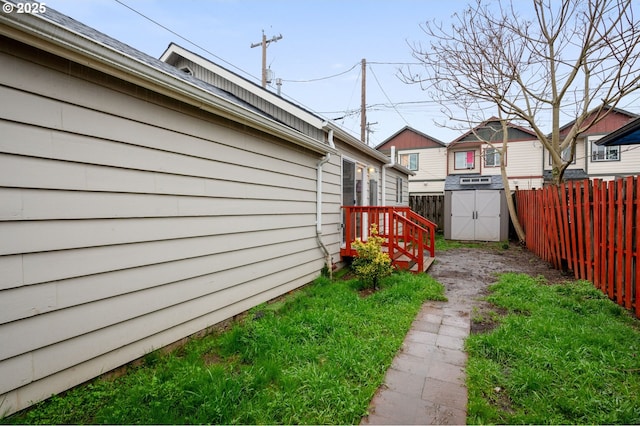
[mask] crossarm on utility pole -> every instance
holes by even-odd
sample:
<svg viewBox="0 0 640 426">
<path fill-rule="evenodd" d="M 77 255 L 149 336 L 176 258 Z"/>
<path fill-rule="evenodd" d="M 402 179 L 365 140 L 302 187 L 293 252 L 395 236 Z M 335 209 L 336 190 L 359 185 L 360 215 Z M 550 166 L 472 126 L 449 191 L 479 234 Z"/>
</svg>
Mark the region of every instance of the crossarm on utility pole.
<svg viewBox="0 0 640 426">
<path fill-rule="evenodd" d="M 274 36 L 270 39 L 268 41 L 265 34 L 263 30 L 262 35 L 262 41 L 258 43 L 251 44 L 251 48 L 262 46 L 262 87 L 266 89 L 267 75 L 267 69 L 266 62 L 267 64 L 266 55 L 266 50 L 269 43 L 278 41 L 284 37 L 281 34 L 277 36 Z"/>
</svg>

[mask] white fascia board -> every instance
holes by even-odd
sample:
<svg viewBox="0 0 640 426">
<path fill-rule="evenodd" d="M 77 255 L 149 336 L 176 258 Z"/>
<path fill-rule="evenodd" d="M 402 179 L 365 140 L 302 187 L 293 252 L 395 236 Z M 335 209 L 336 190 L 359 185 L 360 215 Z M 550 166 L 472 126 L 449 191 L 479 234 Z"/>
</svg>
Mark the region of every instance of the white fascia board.
<svg viewBox="0 0 640 426">
<path fill-rule="evenodd" d="M 166 62 L 170 59 L 172 55 L 178 55 L 212 72 L 272 104 L 292 115 L 319 129 L 322 127 L 324 120 L 319 117 L 308 112 L 287 101 L 281 97 L 216 64 L 173 43 L 172 42 L 160 58 L 161 61 Z"/>
<path fill-rule="evenodd" d="M 335 124 L 330 122 L 326 122 L 324 128 L 334 130 L 335 136 L 352 147 L 355 148 L 363 153 L 380 161 L 384 164 L 391 164 L 392 160 L 390 157 L 371 147 L 370 147 L 352 135 L 348 133 L 343 129 Z M 396 162 L 392 167 L 402 173 L 412 176 L 416 174 L 415 172 L 410 170 Z"/>
<path fill-rule="evenodd" d="M 151 90 L 217 115 L 248 126 L 321 154 L 338 152 L 329 146 L 266 117 L 261 116 L 250 110 L 142 62 L 135 58 L 51 21 L 42 16 L 38 17 L 30 14 L 8 14 L 0 13 L 0 34 L 32 46 Z"/>
</svg>

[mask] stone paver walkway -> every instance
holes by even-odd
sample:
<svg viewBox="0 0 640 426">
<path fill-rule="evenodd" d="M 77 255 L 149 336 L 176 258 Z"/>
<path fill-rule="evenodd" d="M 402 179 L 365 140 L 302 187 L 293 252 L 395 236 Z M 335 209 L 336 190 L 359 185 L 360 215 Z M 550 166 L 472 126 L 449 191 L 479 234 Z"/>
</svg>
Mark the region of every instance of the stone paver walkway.
<svg viewBox="0 0 640 426">
<path fill-rule="evenodd" d="M 361 424 L 466 424 L 466 416 L 467 394 L 464 369 L 466 362 L 466 354 L 463 350 L 464 340 L 470 333 L 470 316 L 471 306 L 468 301 L 450 299 L 449 302 L 426 302 L 414 321 L 401 349 L 386 374 L 384 382 L 370 403 L 368 416 L 364 417 Z"/>
</svg>

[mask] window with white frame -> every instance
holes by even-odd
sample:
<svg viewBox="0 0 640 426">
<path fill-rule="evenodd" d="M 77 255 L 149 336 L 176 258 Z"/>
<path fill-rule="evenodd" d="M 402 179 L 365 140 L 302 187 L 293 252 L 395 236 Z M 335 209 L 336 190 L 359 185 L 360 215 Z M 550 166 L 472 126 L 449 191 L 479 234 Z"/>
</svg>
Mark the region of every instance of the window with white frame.
<svg viewBox="0 0 640 426">
<path fill-rule="evenodd" d="M 407 154 L 400 154 L 399 157 L 399 163 L 403 166 L 409 169 L 409 170 L 416 171 L 418 170 L 418 153 L 411 153 Z"/>
<path fill-rule="evenodd" d="M 500 156 L 501 154 L 499 149 L 493 148 L 488 148 L 484 150 L 484 163 L 486 167 L 500 167 Z"/>
<path fill-rule="evenodd" d="M 475 151 L 461 151 L 454 153 L 454 169 L 473 169 L 474 167 Z"/>
<path fill-rule="evenodd" d="M 401 177 L 397 177 L 396 182 L 396 202 L 398 203 L 402 203 L 403 201 L 403 180 Z"/>
<path fill-rule="evenodd" d="M 562 159 L 565 163 L 570 158 L 571 152 L 571 146 L 569 146 L 562 151 L 561 156 Z M 552 159 L 550 154 L 548 155 L 549 159 L 549 165 L 553 165 Z M 576 164 L 576 157 L 575 155 L 571 163 L 572 164 Z"/>
<path fill-rule="evenodd" d="M 591 158 L 592 162 L 616 161 L 620 160 L 620 146 L 600 146 L 595 144 L 595 142 L 592 142 L 592 153 Z"/>
</svg>

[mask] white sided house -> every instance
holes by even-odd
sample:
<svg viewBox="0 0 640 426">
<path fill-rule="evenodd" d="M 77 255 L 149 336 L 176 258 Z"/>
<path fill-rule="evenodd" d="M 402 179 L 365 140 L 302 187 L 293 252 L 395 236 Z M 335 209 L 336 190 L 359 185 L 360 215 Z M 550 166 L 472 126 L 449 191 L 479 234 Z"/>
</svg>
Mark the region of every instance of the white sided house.
<svg viewBox="0 0 640 426">
<path fill-rule="evenodd" d="M 493 118 L 482 123 L 472 130 L 462 135 L 448 145 L 448 152 L 447 175 L 468 175 L 493 176 L 501 174 L 500 161 L 500 152 L 503 147 L 503 134 L 500 122 Z M 543 147 L 533 132 L 520 126 L 509 124 L 507 128 L 508 133 L 507 144 L 507 152 L 505 158 L 506 172 L 511 189 L 530 189 L 541 188 L 543 184 Z"/>
<path fill-rule="evenodd" d="M 409 177 L 409 194 L 414 195 L 440 195 L 444 193 L 445 180 L 447 175 L 447 145 L 440 141 L 406 125 L 375 148 L 386 155 L 392 155 L 392 148 L 396 149 L 396 158 L 399 163 L 416 174 Z"/>
<path fill-rule="evenodd" d="M 275 114 L 276 101 L 270 99 L 262 106 L 142 53 L 47 7 L 46 14 L 0 14 L 0 317 L 0 414 L 9 414 L 200 331 L 314 280 L 326 264 L 339 261 L 341 246 L 341 203 L 350 202 L 406 205 L 408 171 L 378 152 L 357 145 L 357 141 L 335 126 L 284 108 L 282 117 Z"/>
<path fill-rule="evenodd" d="M 602 138 L 623 127 L 638 117 L 636 114 L 617 108 L 611 108 L 606 117 L 594 125 L 588 130 L 578 135 L 575 154 L 572 162 L 565 171 L 564 180 L 599 179 L 606 181 L 621 177 L 640 174 L 640 150 L 625 146 L 616 145 L 610 146 L 596 143 Z M 548 152 L 545 151 L 544 168 L 545 180 L 551 180 L 551 162 Z M 569 130 L 574 123 L 573 121 L 563 126 L 560 130 L 561 139 Z M 565 159 L 570 158 L 570 150 L 566 149 L 562 154 Z"/>
</svg>

